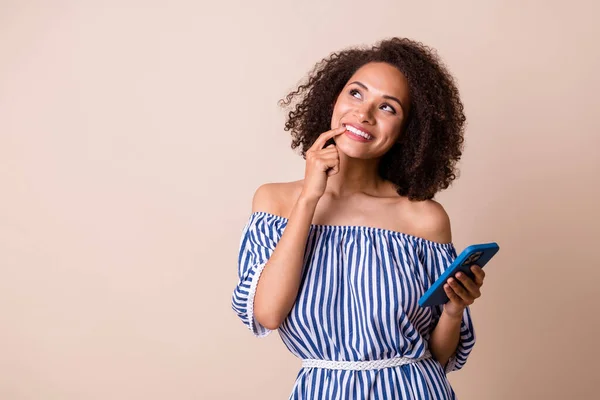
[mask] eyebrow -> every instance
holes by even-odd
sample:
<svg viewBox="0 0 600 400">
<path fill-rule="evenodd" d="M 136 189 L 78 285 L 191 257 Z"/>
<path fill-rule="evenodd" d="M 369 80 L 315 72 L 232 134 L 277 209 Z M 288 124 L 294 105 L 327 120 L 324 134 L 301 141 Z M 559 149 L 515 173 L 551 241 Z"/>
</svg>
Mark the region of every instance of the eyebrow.
<svg viewBox="0 0 600 400">
<path fill-rule="evenodd" d="M 403 111 L 405 111 L 404 107 L 402 103 L 398 98 L 388 95 L 384 95 L 381 97 L 388 99 L 396 101 L 399 104 Z M 368 90 L 367 86 L 362 83 L 358 81 L 353 81 L 355 82 L 352 82 L 348 85 L 355 84 L 356 84 L 360 86 L 366 90 L 367 92 Z"/>
</svg>

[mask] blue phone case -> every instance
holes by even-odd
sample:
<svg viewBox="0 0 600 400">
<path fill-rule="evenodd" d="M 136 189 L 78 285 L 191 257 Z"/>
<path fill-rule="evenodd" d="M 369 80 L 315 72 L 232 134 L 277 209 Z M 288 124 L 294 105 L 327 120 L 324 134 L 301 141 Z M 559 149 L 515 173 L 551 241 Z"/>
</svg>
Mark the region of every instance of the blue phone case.
<svg viewBox="0 0 600 400">
<path fill-rule="evenodd" d="M 499 248 L 498 243 L 492 242 L 493 243 L 478 244 L 472 245 L 464 249 L 454 261 L 443 273 L 420 299 L 418 304 L 422 307 L 427 306 L 433 306 L 443 304 L 449 300 L 443 288 L 448 278 L 453 277 L 457 272 L 461 271 L 473 279 L 474 275 L 470 269 L 472 265 L 476 264 L 482 268 L 498 252 Z"/>
</svg>

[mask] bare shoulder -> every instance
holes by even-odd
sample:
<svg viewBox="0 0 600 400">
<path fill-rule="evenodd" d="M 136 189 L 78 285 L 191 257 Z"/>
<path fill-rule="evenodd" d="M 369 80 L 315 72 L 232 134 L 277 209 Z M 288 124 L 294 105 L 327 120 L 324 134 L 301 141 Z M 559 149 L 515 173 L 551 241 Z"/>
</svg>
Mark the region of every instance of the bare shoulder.
<svg viewBox="0 0 600 400">
<path fill-rule="evenodd" d="M 441 243 L 448 243 L 452 242 L 451 225 L 449 216 L 443 206 L 438 202 L 434 200 L 424 200 L 426 201 L 412 202 L 413 215 L 418 220 L 418 235 L 428 240 Z"/>
<path fill-rule="evenodd" d="M 285 216 L 288 214 L 290 201 L 296 197 L 301 189 L 302 188 L 301 181 L 295 181 L 291 182 L 277 182 L 265 183 L 259 186 L 255 192 L 252 203 L 252 212 L 265 212 L 276 215 Z"/>
</svg>

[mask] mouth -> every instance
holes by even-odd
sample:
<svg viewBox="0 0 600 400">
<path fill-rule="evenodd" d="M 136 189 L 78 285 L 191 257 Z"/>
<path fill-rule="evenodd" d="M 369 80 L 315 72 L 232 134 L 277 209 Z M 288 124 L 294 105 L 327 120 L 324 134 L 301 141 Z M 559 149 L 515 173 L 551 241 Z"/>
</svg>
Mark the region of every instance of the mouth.
<svg viewBox="0 0 600 400">
<path fill-rule="evenodd" d="M 346 124 L 343 125 L 346 127 L 346 134 L 352 138 L 359 139 L 363 139 L 359 141 L 371 141 L 375 138 L 372 135 L 352 125 Z"/>
</svg>

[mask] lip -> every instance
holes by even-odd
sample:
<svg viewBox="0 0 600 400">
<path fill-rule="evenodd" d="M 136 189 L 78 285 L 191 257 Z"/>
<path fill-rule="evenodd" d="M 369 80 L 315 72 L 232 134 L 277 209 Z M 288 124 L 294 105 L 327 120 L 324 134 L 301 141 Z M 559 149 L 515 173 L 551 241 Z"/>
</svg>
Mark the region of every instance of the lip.
<svg viewBox="0 0 600 400">
<path fill-rule="evenodd" d="M 373 139 L 369 140 L 361 136 L 357 135 L 352 132 L 348 130 L 346 130 L 345 133 L 350 139 L 360 142 L 366 143 L 372 141 L 372 140 Z"/>
<path fill-rule="evenodd" d="M 345 123 L 342 125 L 347 126 L 351 126 L 369 135 L 374 137 L 374 136 L 369 130 L 365 129 L 362 125 L 353 123 Z"/>
</svg>

